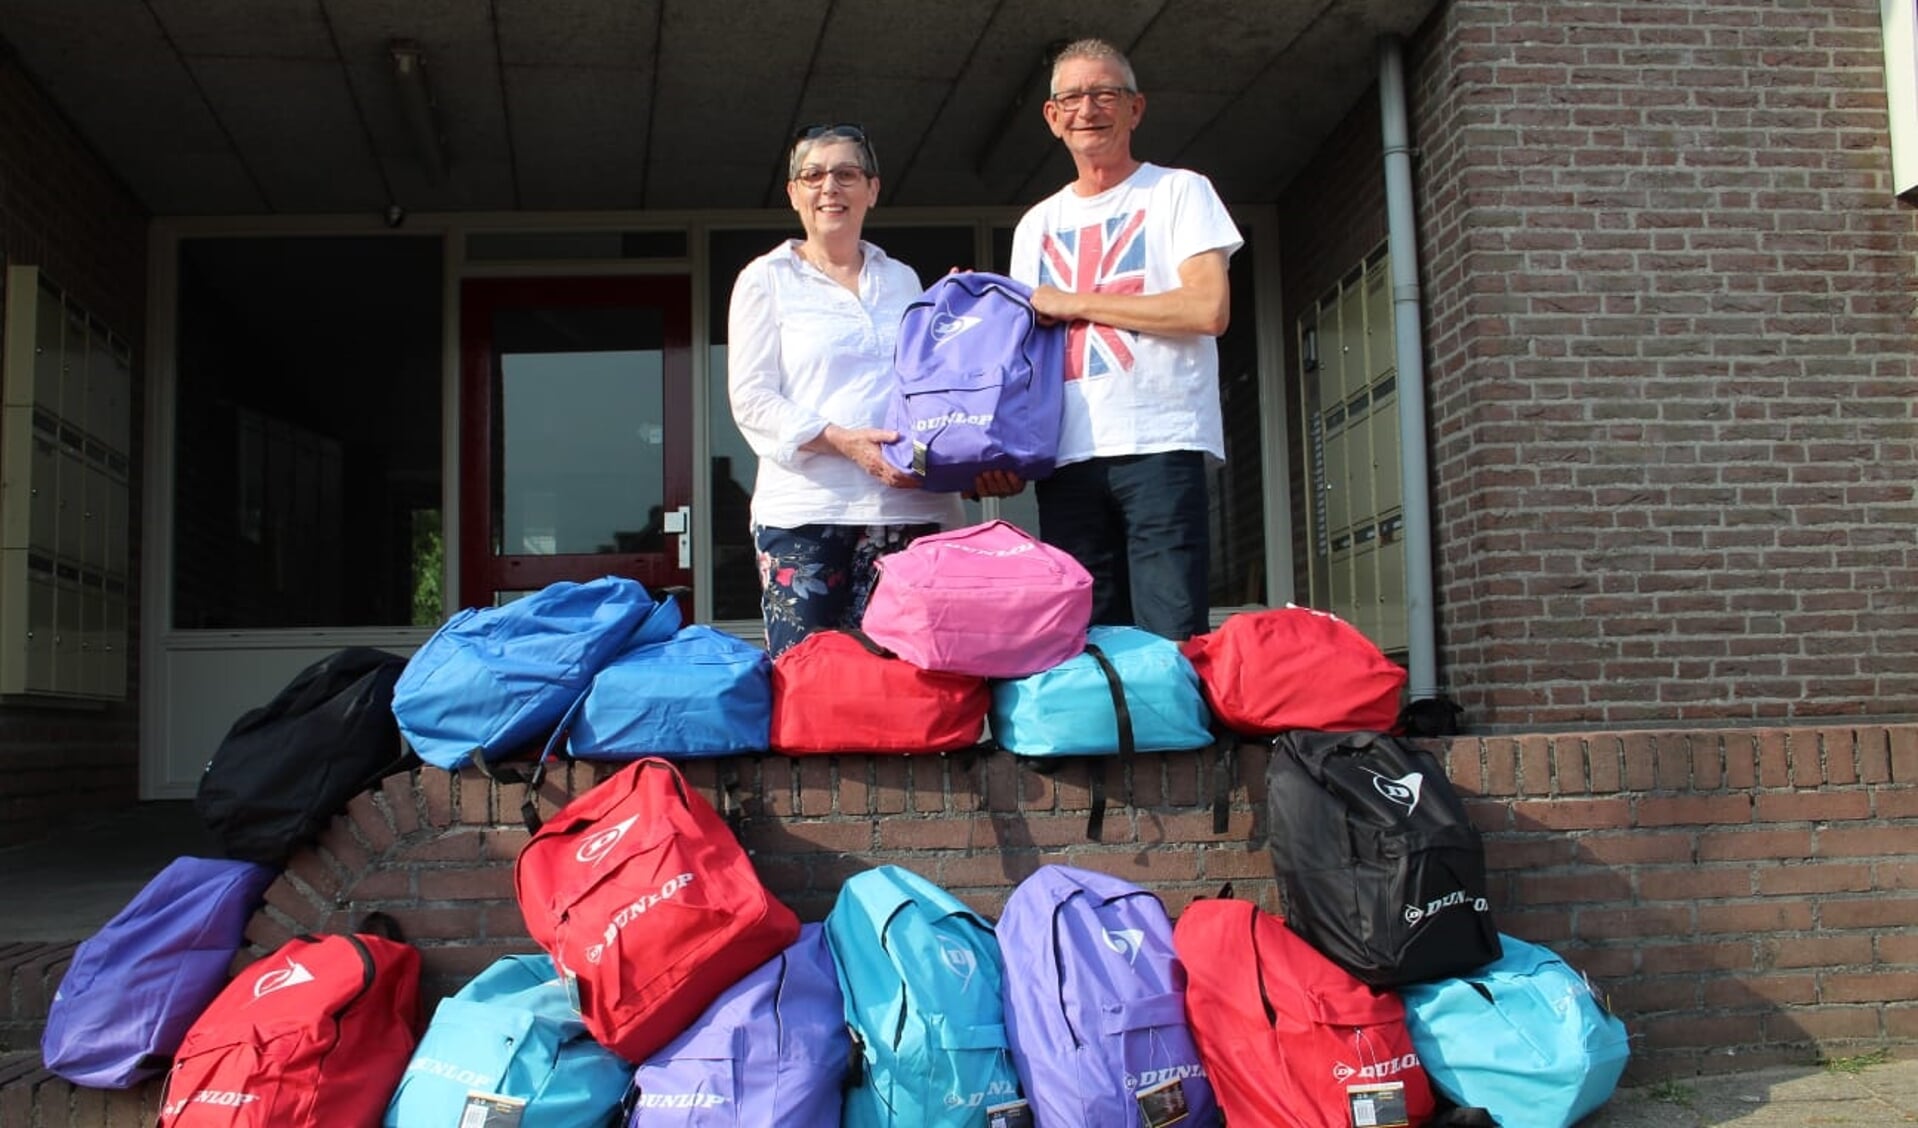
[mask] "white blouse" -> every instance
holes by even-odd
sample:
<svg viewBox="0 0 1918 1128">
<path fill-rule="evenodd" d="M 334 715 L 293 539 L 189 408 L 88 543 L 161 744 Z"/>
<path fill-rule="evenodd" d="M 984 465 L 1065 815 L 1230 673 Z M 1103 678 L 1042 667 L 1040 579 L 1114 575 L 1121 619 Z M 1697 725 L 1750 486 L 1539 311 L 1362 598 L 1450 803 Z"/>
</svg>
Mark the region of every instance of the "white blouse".
<svg viewBox="0 0 1918 1128">
<path fill-rule="evenodd" d="M 849 428 L 885 427 L 893 384 L 892 367 L 900 320 L 908 304 L 923 293 L 915 272 L 866 241 L 857 296 L 798 255 L 799 240 L 790 240 L 747 264 L 736 280 L 730 304 L 727 365 L 729 394 L 734 419 L 759 460 L 751 511 L 754 525 L 787 528 L 808 524 L 848 525 L 938 523 L 952 528 L 964 522 L 958 495 L 888 487 L 837 452 L 800 450 L 830 423 Z"/>
</svg>

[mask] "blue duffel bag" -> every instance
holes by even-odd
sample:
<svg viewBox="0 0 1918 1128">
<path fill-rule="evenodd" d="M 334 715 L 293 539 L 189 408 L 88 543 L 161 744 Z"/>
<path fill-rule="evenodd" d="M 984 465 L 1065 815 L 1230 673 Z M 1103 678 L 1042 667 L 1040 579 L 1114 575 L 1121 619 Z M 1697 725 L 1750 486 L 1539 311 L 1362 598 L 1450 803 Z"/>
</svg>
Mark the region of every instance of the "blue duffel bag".
<svg viewBox="0 0 1918 1128">
<path fill-rule="evenodd" d="M 1484 1108 L 1497 1123 L 1540 1128 L 1567 1128 L 1606 1102 L 1617 1085 L 1630 1055 L 1624 1023 L 1606 1011 L 1585 978 L 1550 950 L 1501 933 L 1502 957 L 1468 975 L 1399 987 L 1413 1044 L 1434 1088 L 1460 1106 Z"/>
<path fill-rule="evenodd" d="M 650 756 L 685 759 L 763 752 L 768 748 L 772 705 L 771 662 L 765 650 L 703 624 L 684 627 L 669 639 L 630 647 L 599 672 L 569 728 L 568 753 L 576 759 L 625 761 Z"/>
<path fill-rule="evenodd" d="M 620 652 L 639 641 L 669 638 L 681 625 L 676 600 L 656 601 L 637 580 L 609 576 L 582 583 L 560 581 L 500 607 L 463 610 L 443 624 L 408 661 L 393 690 L 392 709 L 402 735 L 424 762 L 454 771 L 471 761 L 482 765 L 547 736 L 585 692 L 595 675 Z"/>
</svg>

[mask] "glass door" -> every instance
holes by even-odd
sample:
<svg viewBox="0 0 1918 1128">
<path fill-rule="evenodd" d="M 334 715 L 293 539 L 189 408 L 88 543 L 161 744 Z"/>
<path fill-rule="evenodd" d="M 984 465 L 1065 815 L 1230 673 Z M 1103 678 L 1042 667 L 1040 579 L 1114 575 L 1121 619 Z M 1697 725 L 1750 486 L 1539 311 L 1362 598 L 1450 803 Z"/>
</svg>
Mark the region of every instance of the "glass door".
<svg viewBox="0 0 1918 1128">
<path fill-rule="evenodd" d="M 458 607 L 491 606 L 559 580 L 583 581 L 609 574 L 636 578 L 654 593 L 681 588 L 681 608 L 692 608 L 692 451 L 689 281 L 680 277 L 468 280 L 462 287 L 461 527 Z"/>
</svg>

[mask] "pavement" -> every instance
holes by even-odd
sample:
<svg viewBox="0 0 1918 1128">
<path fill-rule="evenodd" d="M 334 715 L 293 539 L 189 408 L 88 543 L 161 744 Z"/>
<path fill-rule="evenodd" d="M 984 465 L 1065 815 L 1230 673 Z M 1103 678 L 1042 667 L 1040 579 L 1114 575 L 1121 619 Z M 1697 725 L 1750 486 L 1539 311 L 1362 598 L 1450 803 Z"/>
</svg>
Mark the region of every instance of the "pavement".
<svg viewBox="0 0 1918 1128">
<path fill-rule="evenodd" d="M 77 817 L 49 837 L 0 849 L 0 872 L 6 875 L 4 896 L 0 896 L 0 943 L 85 940 L 121 910 L 148 881 L 175 858 L 186 855 L 221 857 L 218 844 L 198 819 L 189 800 L 142 802 L 118 811 Z"/>
<path fill-rule="evenodd" d="M 1681 1079 L 1619 1090 L 1603 1109 L 1579 1123 L 1578 1128 L 1827 1128 L 1879 1126 L 1918 1123 L 1918 1059 L 1865 1064 L 1869 1057 L 1842 1060 L 1825 1066 L 1812 1065 Z"/>
</svg>

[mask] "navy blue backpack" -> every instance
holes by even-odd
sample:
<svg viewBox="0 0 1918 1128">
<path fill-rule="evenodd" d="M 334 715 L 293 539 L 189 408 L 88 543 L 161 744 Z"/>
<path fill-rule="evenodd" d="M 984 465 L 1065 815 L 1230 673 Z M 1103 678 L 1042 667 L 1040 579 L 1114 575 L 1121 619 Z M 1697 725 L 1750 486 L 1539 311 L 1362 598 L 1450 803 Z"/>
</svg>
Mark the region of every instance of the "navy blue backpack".
<svg viewBox="0 0 1918 1128">
<path fill-rule="evenodd" d="M 1184 971 L 1173 948 L 1171 920 L 1156 894 L 1114 876 L 1061 865 L 1044 865 L 1019 883 L 1010 896 L 996 927 L 1005 966 L 1004 1001 L 1006 1029 L 1015 1065 L 1037 1121 L 1048 1128 L 1104 1128 L 1111 1125 L 1178 1124 L 1185 1128 L 1216 1128 L 1221 1116 L 1184 1014 Z"/>
<path fill-rule="evenodd" d="M 1066 324 L 1041 325 L 1030 304 L 1030 287 L 1010 278 L 986 271 L 950 273 L 932 284 L 902 315 L 895 358 L 896 386 L 887 425 L 901 437 L 881 450 L 888 463 L 922 477 L 926 489 L 951 492 L 969 490 L 982 470 L 1011 470 L 1029 481 L 1048 477 L 1054 468 L 1063 410 L 1063 383 Z"/>
<path fill-rule="evenodd" d="M 402 735 L 425 763 L 454 771 L 470 761 L 483 764 L 547 736 L 585 692 L 596 674 L 620 652 L 641 639 L 668 639 L 681 625 L 676 600 L 657 601 L 635 580 L 609 576 L 583 583 L 560 581 L 500 607 L 462 610 L 442 625 L 408 661 L 393 690 L 392 709 Z"/>
<path fill-rule="evenodd" d="M 125 1089 L 165 1071 L 192 1023 L 227 984 L 229 965 L 242 942 L 245 926 L 278 870 L 250 862 L 183 857 L 169 864 L 95 935 L 78 946 L 49 1011 L 41 1046 L 45 1068 L 72 1083 L 91 1088 Z"/>
<path fill-rule="evenodd" d="M 729 1128 L 776 1124 L 784 1128 L 839 1128 L 851 1046 L 835 967 L 820 924 L 807 923 L 796 942 L 723 993 L 687 1030 L 639 1065 L 626 1098 L 628 1128 Z"/>
</svg>

